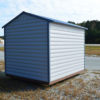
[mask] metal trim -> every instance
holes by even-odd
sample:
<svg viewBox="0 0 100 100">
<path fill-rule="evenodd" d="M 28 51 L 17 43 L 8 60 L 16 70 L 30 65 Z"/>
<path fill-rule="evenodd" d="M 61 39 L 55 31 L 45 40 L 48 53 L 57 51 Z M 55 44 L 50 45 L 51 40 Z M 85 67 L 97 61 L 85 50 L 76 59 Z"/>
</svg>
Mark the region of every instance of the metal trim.
<svg viewBox="0 0 100 100">
<path fill-rule="evenodd" d="M 85 68 L 85 29 L 84 31 L 84 70 Z"/>
<path fill-rule="evenodd" d="M 4 63 L 5 69 L 5 73 L 7 73 L 6 70 L 6 40 L 5 29 L 4 30 L 4 59 L 5 65 Z"/>
<path fill-rule="evenodd" d="M 47 55 L 48 59 L 47 57 L 48 61 L 48 82 L 50 82 L 50 48 L 49 43 L 50 45 L 49 37 L 50 33 L 49 35 L 49 22 L 47 22 L 47 53 L 48 57 Z"/>
</svg>

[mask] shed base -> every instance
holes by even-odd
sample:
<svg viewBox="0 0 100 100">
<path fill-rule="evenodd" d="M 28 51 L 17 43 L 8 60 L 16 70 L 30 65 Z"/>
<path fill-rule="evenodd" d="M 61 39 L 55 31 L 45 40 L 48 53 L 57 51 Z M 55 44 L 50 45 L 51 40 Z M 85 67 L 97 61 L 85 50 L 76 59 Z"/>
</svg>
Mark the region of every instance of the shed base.
<svg viewBox="0 0 100 100">
<path fill-rule="evenodd" d="M 81 70 L 81 71 L 74 73 L 70 75 L 64 77 L 56 80 L 49 83 L 49 85 L 52 85 L 56 83 L 64 80 L 72 77 L 76 75 L 80 74 L 84 72 L 84 70 Z"/>
<path fill-rule="evenodd" d="M 70 75 L 64 77 L 51 82 L 40 81 L 38 80 L 31 79 L 25 78 L 18 76 L 7 74 L 5 75 L 16 79 L 18 79 L 28 81 L 40 84 L 48 85 L 52 85 L 56 83 L 64 80 L 74 76 L 82 73 L 83 72 L 85 71 L 83 70 L 80 71 L 75 73 L 74 73 Z"/>
</svg>

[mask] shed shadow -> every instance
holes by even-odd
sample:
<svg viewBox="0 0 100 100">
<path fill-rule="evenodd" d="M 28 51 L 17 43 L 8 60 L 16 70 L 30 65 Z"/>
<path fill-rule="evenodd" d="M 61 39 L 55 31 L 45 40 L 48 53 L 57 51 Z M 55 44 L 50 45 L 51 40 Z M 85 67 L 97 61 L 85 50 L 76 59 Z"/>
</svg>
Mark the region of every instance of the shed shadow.
<svg viewBox="0 0 100 100">
<path fill-rule="evenodd" d="M 6 76 L 4 72 L 0 71 L 0 93 L 4 92 L 3 93 L 9 92 L 22 91 L 27 91 L 31 90 L 35 91 L 37 89 L 45 89 L 49 86 L 46 86 L 39 84 L 27 81 L 24 80 L 14 79 L 10 77 Z"/>
<path fill-rule="evenodd" d="M 66 79 L 56 83 L 50 86 L 45 85 L 41 84 L 39 84 L 29 81 L 22 80 L 20 79 L 16 79 L 9 77 L 5 75 L 4 71 L 2 71 L 4 72 L 0 71 L 0 93 L 16 92 L 19 91 L 21 92 L 26 91 L 30 91 L 28 90 L 34 91 L 38 89 L 43 90 L 49 88 L 53 86 L 57 86 L 58 87 L 64 83 L 65 82 L 74 78 L 78 76 L 80 74 L 78 74 Z"/>
</svg>

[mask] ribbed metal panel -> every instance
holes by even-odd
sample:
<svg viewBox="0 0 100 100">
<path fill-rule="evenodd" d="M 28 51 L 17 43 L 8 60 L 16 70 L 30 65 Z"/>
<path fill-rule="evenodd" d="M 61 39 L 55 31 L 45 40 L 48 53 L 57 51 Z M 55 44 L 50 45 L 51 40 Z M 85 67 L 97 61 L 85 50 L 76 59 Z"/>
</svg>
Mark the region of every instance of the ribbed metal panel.
<svg viewBox="0 0 100 100">
<path fill-rule="evenodd" d="M 82 29 L 75 28 L 70 26 L 58 24 L 56 23 L 50 23 L 50 28 L 49 32 L 50 38 L 50 80 L 51 82 L 64 77 L 66 76 L 82 70 L 84 69 L 84 30 Z"/>
<path fill-rule="evenodd" d="M 20 16 L 10 23 L 5 27 L 6 45 L 6 74 L 8 74 L 22 77 L 32 79 L 48 82 L 48 62 L 47 41 L 47 21 L 42 19 L 36 18 L 38 17 L 29 16 L 25 14 L 20 15 Z"/>
</svg>

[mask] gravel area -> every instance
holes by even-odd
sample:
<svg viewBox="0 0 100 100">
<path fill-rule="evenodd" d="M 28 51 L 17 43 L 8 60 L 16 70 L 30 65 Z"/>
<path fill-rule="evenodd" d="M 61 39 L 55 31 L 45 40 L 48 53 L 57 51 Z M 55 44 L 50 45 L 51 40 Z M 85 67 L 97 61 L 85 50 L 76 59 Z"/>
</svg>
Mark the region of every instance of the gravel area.
<svg viewBox="0 0 100 100">
<path fill-rule="evenodd" d="M 51 86 L 38 85 L 31 82 L 27 82 L 25 81 L 12 79 L 4 75 L 4 72 L 0 72 L 0 100 L 100 100 L 100 72 L 99 70 L 95 71 L 97 70 L 93 71 L 85 71 L 85 72 L 81 74 L 68 79 Z"/>
</svg>

